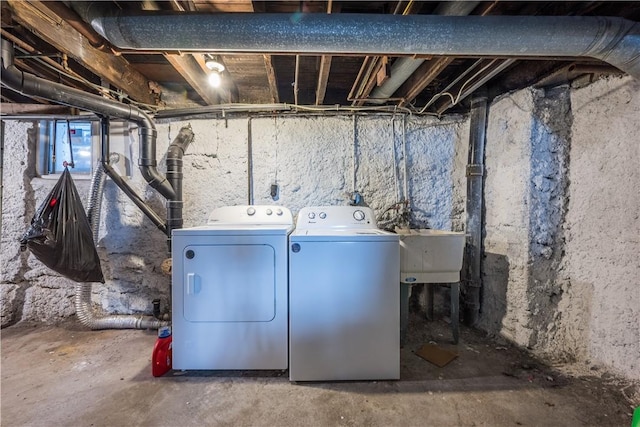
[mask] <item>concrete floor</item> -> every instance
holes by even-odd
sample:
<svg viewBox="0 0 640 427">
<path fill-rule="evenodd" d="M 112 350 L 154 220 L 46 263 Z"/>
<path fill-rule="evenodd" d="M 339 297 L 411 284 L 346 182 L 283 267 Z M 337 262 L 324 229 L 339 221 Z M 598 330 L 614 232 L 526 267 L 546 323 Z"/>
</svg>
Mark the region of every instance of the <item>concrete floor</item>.
<svg viewBox="0 0 640 427">
<path fill-rule="evenodd" d="M 286 372 L 173 372 L 161 378 L 152 378 L 150 366 L 151 349 L 156 339 L 155 331 L 86 331 L 73 321 L 56 327 L 27 325 L 17 325 L 2 330 L 1 426 L 126 426 L 137 425 L 160 426 L 193 426 L 216 425 L 243 426 L 331 426 L 352 425 L 379 426 L 469 426 L 473 425 L 506 426 L 522 425 L 531 426 L 630 426 L 633 408 L 639 405 L 637 388 L 596 370 L 588 376 L 572 377 L 562 373 L 563 367 L 547 367 L 515 348 L 488 338 L 478 331 L 462 328 L 460 345 L 451 345 L 449 327 L 444 321 L 426 322 L 412 314 L 407 343 L 401 353 L 401 381 L 310 383 L 290 384 Z M 442 369 L 413 354 L 421 345 L 430 341 L 459 353 L 459 357 Z"/>
</svg>

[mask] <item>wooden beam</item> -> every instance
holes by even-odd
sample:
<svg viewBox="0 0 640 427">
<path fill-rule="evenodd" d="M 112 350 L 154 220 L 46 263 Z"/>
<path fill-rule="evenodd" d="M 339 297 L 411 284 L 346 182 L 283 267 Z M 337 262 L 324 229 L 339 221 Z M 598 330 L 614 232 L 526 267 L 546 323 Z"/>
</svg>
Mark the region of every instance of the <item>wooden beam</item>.
<svg viewBox="0 0 640 427">
<path fill-rule="evenodd" d="M 14 57 L 17 65 L 24 64 L 24 69 L 37 76 L 46 75 L 53 81 L 64 83 L 66 85 L 82 90 L 86 90 L 90 87 L 86 83 L 80 84 L 77 80 L 84 81 L 84 79 L 72 70 L 68 68 L 66 70 L 61 64 L 46 56 L 42 56 L 38 59 L 43 63 L 49 65 L 49 70 L 42 66 L 38 69 L 28 65 L 26 61 L 19 61 L 20 54 L 16 52 Z M 3 29 L 0 32 L 2 37 L 12 42 L 16 46 L 29 54 L 36 56 L 40 54 L 34 47 L 24 42 L 17 37 Z M 73 76 L 76 80 L 66 76 L 66 75 Z M 58 70 L 58 74 L 51 70 Z"/>
<path fill-rule="evenodd" d="M 332 60 L 332 56 L 328 55 L 322 55 L 320 61 L 320 65 L 316 95 L 316 100 L 315 105 L 322 105 L 326 94 L 326 90 L 328 82 L 331 64 Z"/>
<path fill-rule="evenodd" d="M 352 105 L 357 106 L 362 106 L 365 102 L 368 97 L 376 84 L 377 79 L 376 77 L 382 66 L 381 57 L 373 57 L 374 62 L 372 66 L 371 72 L 362 91 L 359 98 L 354 101 Z"/>
<path fill-rule="evenodd" d="M 115 56 L 98 50 L 92 47 L 86 38 L 85 38 L 64 21 L 55 15 L 39 1 L 30 1 L 8 0 L 14 19 L 25 27 L 30 28 L 44 40 L 60 51 L 73 58 L 93 73 L 99 76 L 124 92 L 133 100 L 147 104 L 156 105 L 158 101 L 150 89 L 150 83 L 143 75 L 138 72 L 121 56 Z"/>
<path fill-rule="evenodd" d="M 326 94 L 326 90 L 328 82 L 332 60 L 332 56 L 328 55 L 323 55 L 320 59 L 320 63 L 318 77 L 318 81 L 316 91 L 316 98 L 315 105 L 322 105 Z M 327 14 L 331 14 L 334 10 L 333 4 L 333 0 L 328 0 L 327 7 Z M 340 6 L 336 4 L 335 12 L 340 12 Z"/>
<path fill-rule="evenodd" d="M 70 107 L 59 105 L 33 104 L 26 104 L 6 103 L 4 102 L 0 104 L 0 109 L 3 115 L 37 114 L 50 115 L 73 115 L 74 109 Z"/>
<path fill-rule="evenodd" d="M 397 91 L 399 97 L 404 99 L 399 104 L 400 107 L 405 106 L 415 99 L 455 58 L 451 57 L 442 57 L 423 63 L 413 74 Z M 484 16 L 490 14 L 499 2 L 495 1 L 488 4 L 483 4 L 477 15 Z"/>
<path fill-rule="evenodd" d="M 190 55 L 181 56 L 168 54 L 164 56 L 169 62 L 208 105 L 218 104 L 218 97 L 213 88 L 207 83 L 207 76 L 202 70 L 200 66 L 194 57 Z"/>
<path fill-rule="evenodd" d="M 264 63 L 266 71 L 269 88 L 269 92 L 273 103 L 279 103 L 279 95 L 276 72 L 273 64 L 272 55 L 263 55 Z M 260 1 L 259 2 L 251 1 L 251 9 L 253 12 L 262 13 L 266 12 L 266 7 L 264 2 Z"/>
<path fill-rule="evenodd" d="M 218 104 L 220 99 L 212 87 L 207 83 L 207 69 L 204 65 L 204 60 L 200 61 L 198 57 L 203 57 L 201 55 L 164 54 L 164 56 L 173 67 L 197 93 L 204 101 L 207 105 Z M 143 3 L 143 9 L 157 11 L 162 9 L 158 2 L 149 0 Z M 176 1 L 169 2 L 169 4 L 172 10 L 184 12 L 185 8 L 182 4 Z"/>
<path fill-rule="evenodd" d="M 273 103 L 279 103 L 279 94 L 277 84 L 277 79 L 274 66 L 273 67 L 272 56 L 270 55 L 264 55 L 264 60 L 265 66 L 267 73 L 267 77 L 269 84 L 269 89 Z"/>
<path fill-rule="evenodd" d="M 397 91 L 398 97 L 403 99 L 398 105 L 401 107 L 405 106 L 413 100 L 419 94 L 456 58 L 449 57 L 443 57 L 431 61 L 427 61 L 420 65 L 416 71 L 412 75 Z"/>
</svg>

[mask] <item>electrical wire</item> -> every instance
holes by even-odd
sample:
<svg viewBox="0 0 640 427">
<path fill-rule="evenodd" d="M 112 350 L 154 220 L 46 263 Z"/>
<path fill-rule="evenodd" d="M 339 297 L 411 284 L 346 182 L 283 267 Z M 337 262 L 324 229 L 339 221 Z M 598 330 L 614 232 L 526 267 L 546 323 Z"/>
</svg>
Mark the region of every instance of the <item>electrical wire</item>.
<svg viewBox="0 0 640 427">
<path fill-rule="evenodd" d="M 473 81 L 477 77 L 482 73 L 494 64 L 496 60 L 494 59 L 488 64 L 482 68 L 463 83 L 458 92 L 456 98 L 449 92 L 441 92 L 433 96 L 427 103 L 417 114 L 423 114 L 426 109 L 434 101 L 440 97 L 445 95 L 450 97 L 452 102 L 451 106 L 455 106 L 459 101 L 465 87 Z"/>
</svg>

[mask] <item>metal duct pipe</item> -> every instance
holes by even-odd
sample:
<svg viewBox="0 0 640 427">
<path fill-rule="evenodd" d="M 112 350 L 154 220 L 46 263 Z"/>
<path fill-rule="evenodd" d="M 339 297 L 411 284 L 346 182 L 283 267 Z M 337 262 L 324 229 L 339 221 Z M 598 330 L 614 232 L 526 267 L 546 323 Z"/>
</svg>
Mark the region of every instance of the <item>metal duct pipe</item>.
<svg viewBox="0 0 640 427">
<path fill-rule="evenodd" d="M 390 76 L 384 83 L 373 91 L 368 102 L 376 104 L 382 104 L 395 93 L 398 88 L 410 77 L 426 59 L 415 59 L 406 57 L 402 57 L 395 60 L 391 67 Z M 442 16 L 465 16 L 470 14 L 477 6 L 481 2 L 477 1 L 456 1 L 440 3 L 434 12 L 434 14 Z"/>
<path fill-rule="evenodd" d="M 111 50 L 102 37 L 91 27 L 74 11 L 68 7 L 61 1 L 47 1 L 42 4 L 48 8 L 63 19 L 73 28 L 77 31 L 95 48 L 99 50 L 111 53 Z"/>
<path fill-rule="evenodd" d="M 124 104 L 60 84 L 49 81 L 18 70 L 13 64 L 13 48 L 9 42 L 2 39 L 2 83 L 7 87 L 25 96 L 33 96 L 46 99 L 58 103 L 90 111 L 102 116 L 117 118 L 133 122 L 138 125 L 139 139 L 139 168 L 145 180 L 164 197 L 171 200 L 175 199 L 175 193 L 165 177 L 161 176 L 157 171 L 156 152 L 156 144 L 157 132 L 155 126 L 147 114 L 135 106 Z"/>
<path fill-rule="evenodd" d="M 484 169 L 484 158 L 487 120 L 487 97 L 485 93 L 474 97 L 471 102 L 469 149 L 467 171 L 467 178 L 466 227 L 467 239 L 465 251 L 465 273 L 464 277 L 465 283 L 464 322 L 470 325 L 475 325 L 479 316 L 480 308 L 481 273 L 482 243 L 482 228 Z"/>
<path fill-rule="evenodd" d="M 517 57 L 588 57 L 603 60 L 640 79 L 640 24 L 622 18 L 574 16 L 464 16 L 353 14 L 267 14 L 229 13 L 207 14 L 157 12 L 135 16 L 125 16 L 119 11 L 107 10 L 98 4 L 78 12 L 100 34 L 120 49 L 138 49 L 164 51 L 255 53 L 301 53 L 319 55 L 359 54 L 366 55 L 415 55 Z"/>
</svg>

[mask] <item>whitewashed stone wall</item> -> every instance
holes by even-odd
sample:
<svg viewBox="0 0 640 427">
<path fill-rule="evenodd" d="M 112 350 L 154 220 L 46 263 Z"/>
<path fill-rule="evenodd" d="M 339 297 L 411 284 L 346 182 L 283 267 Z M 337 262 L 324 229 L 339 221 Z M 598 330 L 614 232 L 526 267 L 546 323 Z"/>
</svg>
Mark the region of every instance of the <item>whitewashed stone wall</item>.
<svg viewBox="0 0 640 427">
<path fill-rule="evenodd" d="M 640 379 L 640 266 L 637 258 L 640 251 L 640 154 L 637 136 L 640 132 L 640 85 L 630 78 L 610 78 L 580 89 L 560 88 L 545 91 L 523 90 L 495 101 L 490 108 L 486 155 L 487 173 L 485 185 L 486 213 L 484 276 L 481 327 L 554 359 L 584 363 L 588 366 L 603 366 L 630 378 Z"/>
<path fill-rule="evenodd" d="M 487 129 L 483 279 L 484 284 L 480 327 L 551 358 L 605 367 L 630 378 L 640 379 L 640 233 L 640 143 L 640 84 L 630 78 L 610 78 L 579 89 L 522 90 L 492 102 Z M 164 171 L 164 152 L 183 125 L 192 125 L 196 139 L 184 158 L 185 227 L 203 224 L 211 210 L 219 206 L 249 203 L 251 188 L 254 204 L 278 204 L 296 211 L 307 205 L 346 204 L 356 189 L 378 213 L 404 196 L 404 168 L 406 164 L 413 225 L 463 230 L 468 130 L 468 121 L 408 117 L 339 115 L 332 117 L 252 117 L 164 122 L 158 124 L 159 170 Z M 26 229 L 36 207 L 55 182 L 34 177 L 35 128 L 31 122 L 6 121 L 0 293 L 2 326 L 25 320 L 53 322 L 73 314 L 73 284 L 49 271 L 30 255 L 19 251 L 18 239 Z M 94 285 L 95 308 L 110 313 L 149 312 L 153 298 L 160 298 L 166 308 L 171 280 L 159 268 L 167 257 L 165 237 L 112 183 L 107 181 L 98 246 L 107 283 Z M 143 181 L 137 169 L 137 129 L 113 127 L 112 149 L 123 154 L 116 167 L 157 212 L 164 217 L 164 200 Z M 75 180 L 81 194 L 88 194 L 88 181 Z M 271 184 L 280 186 L 275 201 L 270 195 Z M 252 166 L 249 174 L 248 147 L 251 134 Z"/>
<path fill-rule="evenodd" d="M 573 116 L 569 199 L 566 223 L 566 255 L 563 266 L 569 279 L 567 290 L 569 297 L 559 307 L 568 318 L 566 331 L 560 338 L 570 343 L 585 360 L 612 367 L 632 378 L 640 379 L 640 105 L 640 83 L 630 78 L 611 78 L 572 92 L 571 97 Z"/>
<path fill-rule="evenodd" d="M 441 120 L 382 115 L 366 116 L 339 115 L 332 117 L 239 117 L 216 120 L 193 120 L 157 123 L 159 170 L 165 172 L 164 153 L 182 126 L 191 125 L 196 137 L 184 157 L 184 227 L 204 224 L 210 211 L 216 207 L 249 203 L 250 176 L 254 204 L 275 204 L 288 207 L 295 213 L 306 205 L 347 204 L 356 189 L 378 214 L 404 196 L 403 167 L 407 166 L 407 186 L 413 209 L 412 221 L 417 225 L 438 228 L 460 227 L 463 222 L 464 202 L 464 165 L 468 127 L 463 119 Z M 26 229 L 36 207 L 56 181 L 33 177 L 35 136 L 31 136 L 33 124 L 8 121 L 6 129 L 5 190 L 3 202 L 2 257 L 2 280 L 0 284 L 3 327 L 21 320 L 53 322 L 73 314 L 74 284 L 50 271 L 27 252 L 20 253 L 17 241 Z M 109 313 L 150 313 L 152 299 L 160 297 L 166 310 L 171 279 L 162 273 L 160 266 L 168 256 L 165 237 L 111 181 L 106 182 L 98 245 L 106 284 L 93 284 L 93 297 L 97 310 Z M 122 154 L 116 167 L 134 189 L 164 218 L 164 200 L 144 182 L 137 170 L 137 129 L 113 124 L 111 150 Z M 81 194 L 88 194 L 89 181 L 75 180 Z M 280 186 L 276 201 L 269 196 L 272 183 Z M 251 134 L 252 168 L 248 174 L 248 146 Z"/>
</svg>

